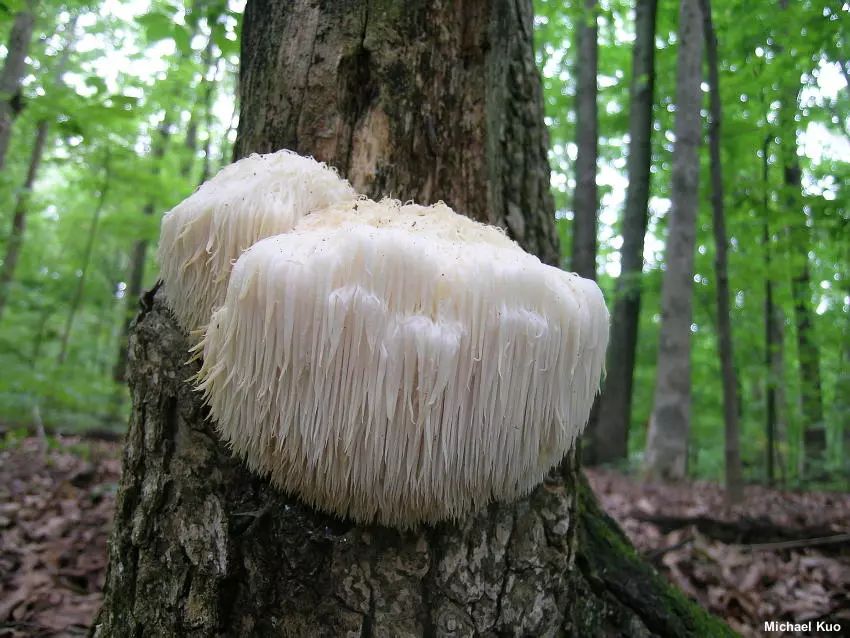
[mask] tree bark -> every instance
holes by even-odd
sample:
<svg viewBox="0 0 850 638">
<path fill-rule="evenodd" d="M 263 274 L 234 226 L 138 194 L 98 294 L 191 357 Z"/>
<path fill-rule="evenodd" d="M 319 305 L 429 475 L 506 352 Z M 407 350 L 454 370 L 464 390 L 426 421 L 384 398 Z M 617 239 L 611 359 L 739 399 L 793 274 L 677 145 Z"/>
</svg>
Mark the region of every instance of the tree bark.
<svg viewBox="0 0 850 638">
<path fill-rule="evenodd" d="M 571 269 L 584 278 L 596 279 L 598 193 L 596 181 L 598 150 L 598 116 L 597 105 L 598 89 L 597 85 L 598 53 L 597 0 L 584 0 L 584 5 L 577 27 L 577 48 L 575 70 L 577 78 L 576 97 L 576 142 L 577 146 L 576 169 L 576 185 L 574 197 L 574 219 L 572 231 Z"/>
<path fill-rule="evenodd" d="M 701 12 L 698 0 L 681 0 L 679 17 L 675 131 L 672 173 L 672 200 L 665 253 L 665 269 L 662 286 L 662 306 L 656 384 L 646 452 L 646 470 L 651 477 L 674 480 L 683 478 L 686 474 L 691 405 L 691 336 L 695 239 L 698 208 L 699 150 L 701 135 L 700 111 L 702 100 L 701 90 L 703 41 Z"/>
<path fill-rule="evenodd" d="M 783 328 L 781 312 L 774 299 L 774 281 L 772 273 L 772 239 L 769 222 L 771 215 L 769 203 L 769 148 L 773 135 L 769 134 L 765 139 L 762 149 L 762 248 L 766 275 L 764 285 L 765 292 L 764 311 L 766 392 L 765 397 L 766 471 L 768 484 L 774 486 L 776 479 L 776 468 L 778 452 L 778 442 L 784 429 L 781 425 L 784 399 L 783 382 L 784 375 L 783 352 Z"/>
<path fill-rule="evenodd" d="M 850 318 L 845 316 L 844 321 L 841 354 L 841 366 L 836 383 L 834 410 L 841 417 L 850 413 Z M 850 422 L 843 417 L 842 428 L 842 442 L 841 449 L 843 473 L 846 478 L 850 480 Z M 850 296 L 850 287 L 845 278 L 843 290 L 845 297 Z M 850 256 L 850 250 L 845 249 L 845 259 Z"/>
<path fill-rule="evenodd" d="M 585 447 L 583 461 L 590 457 L 596 464 L 626 459 L 628 452 L 628 436 L 631 419 L 631 405 L 640 308 L 644 242 L 647 229 L 650 183 L 652 116 L 655 76 L 655 40 L 657 0 L 638 0 L 635 10 L 635 42 L 632 55 L 632 76 L 630 90 L 629 132 L 630 138 L 627 164 L 628 184 L 622 227 L 623 244 L 620 252 L 621 272 L 618 278 L 613 308 L 606 377 L 600 401 L 599 416 L 590 435 L 590 450 Z"/>
<path fill-rule="evenodd" d="M 43 119 L 37 123 L 35 137 L 30 157 L 30 161 L 24 183 L 17 196 L 13 215 L 11 232 L 7 241 L 6 251 L 0 272 L 0 319 L 1 321 L 9 299 L 9 292 L 23 245 L 27 219 L 32 192 L 47 142 L 49 130 L 49 120 Z M 78 16 L 73 16 L 65 27 L 66 41 L 64 48 L 53 72 L 54 81 L 58 84 L 62 84 L 62 75 L 66 68 L 75 40 L 75 30 Z"/>
<path fill-rule="evenodd" d="M 34 0 L 28 0 L 24 8 L 16 14 L 10 33 L 6 49 L 7 53 L 0 79 L 0 172 L 3 168 L 12 133 L 12 126 L 17 115 L 21 108 L 21 100 L 20 89 L 25 70 L 25 62 L 29 49 L 34 27 L 35 19 L 34 10 L 35 4 Z"/>
<path fill-rule="evenodd" d="M 220 441 L 197 394 L 188 382 L 199 366 L 187 360 L 188 339 L 176 325 L 157 288 L 146 295 L 130 341 L 130 383 L 134 405 L 126 442 L 103 606 L 94 629 L 94 636 L 396 636 L 598 635 L 616 631 L 630 635 L 725 635 L 726 629 L 664 585 L 636 556 L 611 521 L 598 511 L 570 461 L 529 496 L 514 503 L 498 503 L 461 521 L 429 525 L 404 533 L 384 527 L 354 524 L 316 512 L 248 471 Z M 392 194 L 426 203 L 441 199 L 480 219 L 503 224 L 528 248 L 554 261 L 557 257 L 539 79 L 533 63 L 531 3 L 466 2 L 451 6 L 430 2 L 376 5 L 368 2 L 282 3 L 254 0 L 247 4 L 243 25 L 242 109 L 236 156 L 288 147 L 334 164 L 368 195 Z M 577 533 L 582 516 L 590 519 L 583 553 Z"/>
<path fill-rule="evenodd" d="M 47 139 L 49 126 L 47 122 L 43 120 L 38 123 L 26 177 L 22 187 L 17 195 L 12 220 L 12 227 L 7 240 L 6 249 L 0 272 L 0 321 L 8 303 L 10 290 L 23 244 L 26 223 L 33 186 L 38 173 Z"/>
<path fill-rule="evenodd" d="M 776 381 L 773 377 L 775 352 L 777 337 L 774 318 L 775 308 L 771 270 L 771 261 L 770 236 L 767 207 L 767 195 L 765 190 L 764 203 L 764 213 L 762 241 L 766 274 L 765 279 L 764 321 L 765 331 L 765 364 L 766 380 L 765 413 L 766 449 L 766 471 L 768 485 L 773 486 L 775 481 L 776 422 L 777 420 Z M 764 147 L 764 172 L 766 178 L 767 164 L 767 142 Z"/>
<path fill-rule="evenodd" d="M 728 244 L 725 217 L 723 180 L 721 158 L 721 133 L 722 111 L 719 82 L 718 42 L 712 19 L 710 0 L 701 0 L 708 71 L 710 104 L 709 146 L 710 158 L 711 196 L 715 247 L 716 301 L 718 346 L 722 375 L 724 425 L 725 478 L 726 498 L 731 502 L 738 502 L 742 496 L 742 478 L 737 373 L 734 360 L 728 273 Z"/>
<path fill-rule="evenodd" d="M 548 136 L 538 117 L 541 92 L 530 53 L 508 55 L 496 49 L 520 44 L 505 29 L 518 28 L 523 41 L 531 40 L 531 23 L 511 23 L 517 11 L 499 3 L 492 13 L 484 3 L 467 2 L 444 8 L 445 15 L 436 15 L 437 8 L 421 1 L 407 5 L 358 2 L 350 7 L 334 2 L 324 9 L 300 2 L 285 14 L 266 3 L 254 3 L 258 16 L 261 7 L 266 11 L 267 33 L 291 31 L 292 41 L 282 54 L 280 41 L 264 36 L 243 52 L 240 86 L 242 107 L 235 153 L 238 158 L 249 152 L 269 152 L 281 148 L 308 149 L 317 159 L 333 163 L 358 191 L 430 203 L 440 200 L 476 220 L 501 226 L 524 247 L 552 265 L 559 261 L 559 246 L 551 219 L 552 199 L 548 182 Z"/>
<path fill-rule="evenodd" d="M 823 406 L 819 351 L 815 335 L 814 321 L 811 297 L 812 289 L 808 255 L 810 243 L 809 231 L 800 199 L 802 194 L 802 172 L 796 154 L 796 138 L 792 144 L 789 140 L 785 156 L 784 181 L 788 196 L 787 200 L 790 207 L 799 210 L 799 220 L 789 228 L 790 244 L 789 249 L 795 253 L 792 257 L 792 272 L 791 285 L 795 319 L 800 380 L 800 398 L 803 420 L 803 448 L 804 454 L 803 475 L 808 478 L 823 476 L 827 445 Z"/>
</svg>

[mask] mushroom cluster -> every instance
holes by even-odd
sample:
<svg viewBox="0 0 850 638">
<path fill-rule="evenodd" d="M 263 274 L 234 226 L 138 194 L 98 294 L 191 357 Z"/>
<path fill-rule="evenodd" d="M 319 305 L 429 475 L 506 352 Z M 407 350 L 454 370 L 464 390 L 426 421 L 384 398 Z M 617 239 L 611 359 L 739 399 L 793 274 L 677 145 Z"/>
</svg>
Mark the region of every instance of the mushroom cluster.
<svg viewBox="0 0 850 638">
<path fill-rule="evenodd" d="M 253 471 L 268 476 L 275 485 L 318 508 L 357 520 L 406 528 L 420 523 L 460 517 L 495 500 L 513 499 L 529 492 L 566 453 L 586 423 L 601 376 L 608 336 L 608 312 L 597 284 L 541 263 L 496 228 L 475 222 L 440 204 L 431 207 L 355 198 L 348 184 L 316 162 L 303 182 L 280 184 L 278 175 L 292 175 L 282 164 L 310 162 L 293 154 L 280 154 L 254 156 L 229 167 L 228 179 L 252 173 L 251 165 L 265 164 L 268 179 L 252 183 L 252 207 L 240 208 L 227 189 L 227 211 L 213 199 L 215 177 L 163 220 L 163 237 L 171 247 L 161 248 L 167 299 L 186 328 L 208 324 L 197 348 L 203 359 L 197 381 L 222 436 Z M 306 189 L 309 183 L 314 190 L 271 198 L 282 189 Z M 215 250 L 238 258 L 232 268 Z M 202 322 L 194 310 L 209 312 Z"/>
<path fill-rule="evenodd" d="M 180 324 L 187 330 L 196 330 L 206 325 L 213 311 L 223 300 L 233 262 L 248 248 L 261 239 L 291 230 L 299 220 L 310 212 L 338 203 L 354 201 L 358 196 L 348 182 L 340 178 L 334 170 L 312 159 L 285 150 L 270 154 L 255 154 L 227 166 L 164 216 L 161 226 L 158 256 L 165 295 Z"/>
</svg>

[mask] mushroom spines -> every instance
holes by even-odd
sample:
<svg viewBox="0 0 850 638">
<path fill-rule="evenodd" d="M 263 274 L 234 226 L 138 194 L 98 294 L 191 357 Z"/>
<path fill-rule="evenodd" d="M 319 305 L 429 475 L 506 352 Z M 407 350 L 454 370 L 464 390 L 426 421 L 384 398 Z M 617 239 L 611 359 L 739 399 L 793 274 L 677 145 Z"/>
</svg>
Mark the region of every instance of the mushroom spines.
<svg viewBox="0 0 850 638">
<path fill-rule="evenodd" d="M 357 196 L 351 186 L 332 169 L 312 159 L 286 151 L 263 155 L 252 155 L 226 167 L 163 217 L 158 255 L 166 297 L 182 326 L 190 331 L 205 325 L 213 311 L 223 300 L 232 262 L 246 249 L 262 238 L 288 231 L 306 214 L 342 201 L 354 201 Z"/>
<path fill-rule="evenodd" d="M 462 515 L 494 499 L 510 499 L 529 491 L 569 448 L 586 421 L 598 383 L 607 335 L 607 311 L 595 285 L 540 263 L 500 233 L 459 216 L 446 207 L 425 208 L 361 201 L 354 207 L 339 206 L 304 218 L 292 232 L 261 240 L 242 255 L 234 266 L 223 307 L 215 313 L 202 343 L 204 355 L 199 384 L 226 440 L 254 469 L 269 474 L 273 482 L 327 511 L 402 527 Z"/>
</svg>

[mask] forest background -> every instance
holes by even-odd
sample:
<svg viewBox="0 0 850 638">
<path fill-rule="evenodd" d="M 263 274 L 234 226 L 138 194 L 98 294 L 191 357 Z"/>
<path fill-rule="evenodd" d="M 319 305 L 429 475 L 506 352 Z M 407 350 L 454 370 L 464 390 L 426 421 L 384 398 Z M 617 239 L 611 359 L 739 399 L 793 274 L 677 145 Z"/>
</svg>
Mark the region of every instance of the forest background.
<svg viewBox="0 0 850 638">
<path fill-rule="evenodd" d="M 66 2 L 19 0 L 0 3 L 2 74 L 0 81 L 0 417 L 8 443 L 34 427 L 65 433 L 96 429 L 120 432 L 127 426 L 126 334 L 141 292 L 156 281 L 155 247 L 161 215 L 230 161 L 238 117 L 235 84 L 238 73 L 240 3 L 217 0 Z M 683 440 L 688 475 L 720 481 L 734 436 L 744 482 L 845 486 L 850 454 L 850 215 L 847 211 L 850 156 L 850 5 L 840 2 L 715 0 L 710 10 L 717 39 L 717 83 L 705 63 L 699 76 L 699 132 L 693 167 L 700 177 L 694 208 L 694 269 L 682 294 L 693 301 L 686 354 L 691 368 L 691 390 L 676 399 L 686 404 Z M 544 81 L 552 176 L 564 267 L 597 276 L 617 320 L 616 304 L 640 291 L 640 307 L 630 306 L 637 328 L 634 359 L 613 352 L 608 371 L 633 370 L 632 400 L 596 412 L 618 417 L 593 424 L 592 429 L 616 422 L 610 454 L 589 435 L 585 458 L 630 467 L 643 465 L 655 398 L 668 232 L 675 191 L 677 65 L 692 39 L 679 42 L 679 3 L 638 1 L 638 24 L 633 2 L 603 0 L 569 4 L 541 0 L 535 3 L 537 55 Z M 725 187 L 720 201 L 725 213 L 733 378 L 718 352 L 725 316 L 718 312 L 716 214 L 711 201 L 718 182 Z M 645 156 L 632 148 L 636 96 L 648 97 L 650 131 Z M 709 124 L 722 123 L 713 182 Z M 641 155 L 647 203 L 634 193 Z M 637 271 L 623 259 L 625 246 L 639 247 Z M 710 115 L 709 93 L 719 85 L 718 118 Z M 734 397 L 734 410 L 724 412 L 724 398 Z"/>
</svg>

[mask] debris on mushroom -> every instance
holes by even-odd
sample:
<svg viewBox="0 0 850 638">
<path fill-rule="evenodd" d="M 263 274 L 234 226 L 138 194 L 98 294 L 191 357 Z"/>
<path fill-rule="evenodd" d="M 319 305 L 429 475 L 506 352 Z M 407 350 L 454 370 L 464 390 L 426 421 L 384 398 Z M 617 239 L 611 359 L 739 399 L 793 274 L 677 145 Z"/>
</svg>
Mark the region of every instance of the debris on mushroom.
<svg viewBox="0 0 850 638">
<path fill-rule="evenodd" d="M 204 357 L 198 381 L 224 439 L 252 470 L 268 476 L 274 484 L 319 508 L 361 522 L 374 522 L 403 528 L 462 516 L 495 500 L 511 500 L 529 492 L 567 452 L 586 423 L 601 377 L 608 337 L 608 312 L 597 284 L 541 263 L 495 228 L 477 223 L 441 204 L 431 207 L 364 200 L 339 204 L 304 217 L 292 231 L 261 240 L 240 256 L 233 269 L 223 305 L 214 313 L 198 350 Z"/>
<path fill-rule="evenodd" d="M 213 310 L 223 301 L 232 263 L 245 250 L 261 239 L 288 231 L 307 213 L 338 203 L 353 201 L 358 197 L 352 187 L 331 168 L 312 159 L 285 150 L 270 154 L 249 156 L 226 167 L 163 217 L 158 255 L 166 298 L 183 328 L 191 331 L 205 326 Z"/>
</svg>

